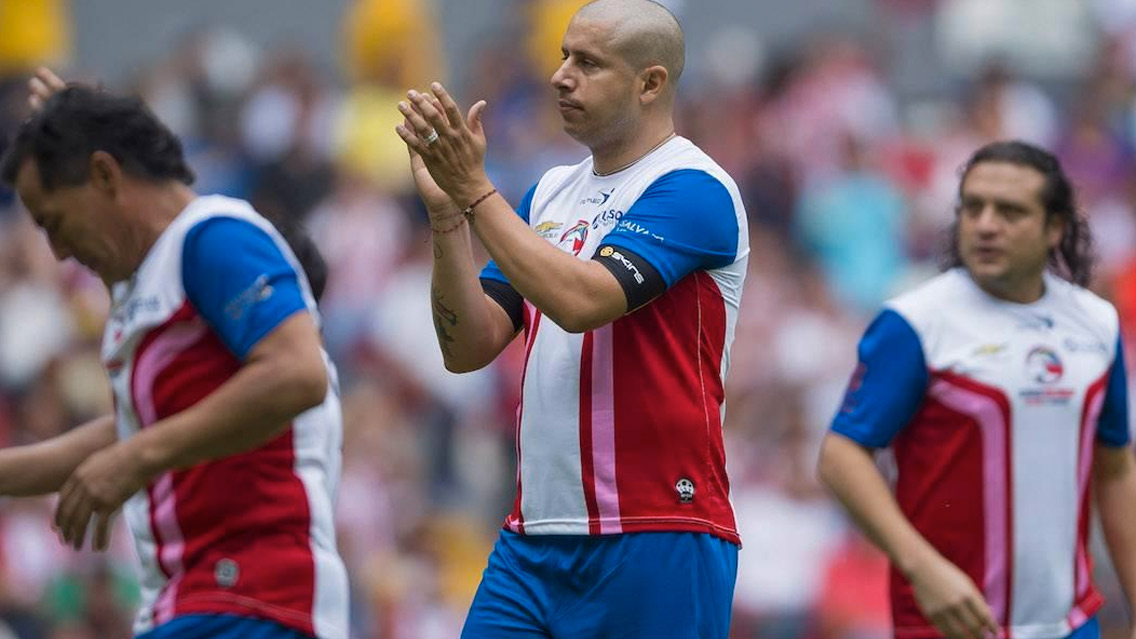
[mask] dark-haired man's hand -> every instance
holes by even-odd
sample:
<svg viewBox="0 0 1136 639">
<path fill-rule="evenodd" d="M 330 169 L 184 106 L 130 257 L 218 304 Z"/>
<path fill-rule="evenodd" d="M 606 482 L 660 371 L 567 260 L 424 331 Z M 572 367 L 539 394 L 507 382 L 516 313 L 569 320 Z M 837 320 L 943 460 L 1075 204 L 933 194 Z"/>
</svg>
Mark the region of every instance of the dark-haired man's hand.
<svg viewBox="0 0 1136 639">
<path fill-rule="evenodd" d="M 970 577 L 948 560 L 937 555 L 913 572 L 909 577 L 917 603 L 928 620 L 949 639 L 981 639 L 998 636 L 999 627 L 987 602 Z"/>
<path fill-rule="evenodd" d="M 38 67 L 28 83 L 29 93 L 28 102 L 33 111 L 38 111 L 43 105 L 45 101 L 58 91 L 66 87 L 66 83 L 52 71 L 45 67 Z"/>
<path fill-rule="evenodd" d="M 54 526 L 66 544 L 77 550 L 82 549 L 89 529 L 93 527 L 90 544 L 92 550 L 101 551 L 106 550 L 109 544 L 110 528 L 114 515 L 126 500 L 145 486 L 148 478 L 139 467 L 139 458 L 124 440 L 91 454 L 72 474 L 59 491 L 59 501 L 56 508 Z"/>
</svg>

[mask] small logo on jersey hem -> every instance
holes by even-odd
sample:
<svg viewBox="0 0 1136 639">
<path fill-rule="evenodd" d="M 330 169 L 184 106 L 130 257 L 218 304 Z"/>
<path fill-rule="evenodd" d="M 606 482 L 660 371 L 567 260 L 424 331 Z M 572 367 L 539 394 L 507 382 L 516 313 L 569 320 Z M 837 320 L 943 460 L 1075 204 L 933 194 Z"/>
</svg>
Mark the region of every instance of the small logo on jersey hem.
<svg viewBox="0 0 1136 639">
<path fill-rule="evenodd" d="M 229 588 L 235 585 L 238 581 L 240 572 L 238 563 L 233 560 L 228 558 L 224 558 L 217 561 L 215 565 L 214 577 L 218 585 L 222 587 Z"/>
<path fill-rule="evenodd" d="M 680 503 L 685 504 L 689 504 L 693 502 L 695 491 L 695 486 L 693 482 L 687 478 L 681 478 L 676 482 L 675 487 L 676 492 L 678 495 Z"/>
</svg>

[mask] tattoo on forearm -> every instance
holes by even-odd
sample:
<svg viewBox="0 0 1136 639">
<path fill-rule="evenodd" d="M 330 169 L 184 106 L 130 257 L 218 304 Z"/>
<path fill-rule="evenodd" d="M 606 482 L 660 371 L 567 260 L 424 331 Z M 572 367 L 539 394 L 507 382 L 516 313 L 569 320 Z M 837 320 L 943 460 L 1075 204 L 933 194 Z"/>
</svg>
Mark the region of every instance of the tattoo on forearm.
<svg viewBox="0 0 1136 639">
<path fill-rule="evenodd" d="M 433 246 L 433 251 L 434 259 L 441 259 L 444 254 L 439 242 L 434 241 Z"/>
<path fill-rule="evenodd" d="M 457 313 L 446 306 L 442 301 L 443 296 L 436 286 L 432 291 L 433 318 L 439 344 L 444 354 L 448 357 L 452 356 L 450 344 L 456 341 L 450 334 L 447 329 L 456 326 L 459 322 Z"/>
</svg>

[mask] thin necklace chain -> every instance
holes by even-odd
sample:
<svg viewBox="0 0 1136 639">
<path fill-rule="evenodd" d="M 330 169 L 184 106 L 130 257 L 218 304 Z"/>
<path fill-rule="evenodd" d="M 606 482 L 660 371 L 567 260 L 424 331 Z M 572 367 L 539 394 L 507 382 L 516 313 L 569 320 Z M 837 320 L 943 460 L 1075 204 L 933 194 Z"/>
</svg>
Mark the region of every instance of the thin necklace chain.
<svg viewBox="0 0 1136 639">
<path fill-rule="evenodd" d="M 637 158 L 626 164 L 611 171 L 600 173 L 593 168 L 592 173 L 598 177 L 606 177 L 622 171 L 632 166 L 665 144 L 670 140 L 676 136 L 676 133 L 673 131 L 661 141 L 653 147 Z"/>
</svg>

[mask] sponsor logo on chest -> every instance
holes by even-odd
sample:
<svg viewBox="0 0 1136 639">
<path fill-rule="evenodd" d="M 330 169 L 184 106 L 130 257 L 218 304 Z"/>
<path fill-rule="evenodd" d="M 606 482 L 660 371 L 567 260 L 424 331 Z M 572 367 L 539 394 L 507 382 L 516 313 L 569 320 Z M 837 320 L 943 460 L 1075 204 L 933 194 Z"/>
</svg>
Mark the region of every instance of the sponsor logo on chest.
<svg viewBox="0 0 1136 639">
<path fill-rule="evenodd" d="M 1039 345 L 1028 350 L 1024 363 L 1027 383 L 1033 384 L 1019 390 L 1019 395 L 1028 405 L 1067 404 L 1075 394 L 1075 388 L 1058 386 L 1065 375 L 1065 364 L 1056 350 L 1044 345 Z"/>
<path fill-rule="evenodd" d="M 551 221 L 541 222 L 533 227 L 535 232 L 542 237 L 555 243 L 558 248 L 578 256 L 591 239 L 592 245 L 613 229 L 624 214 L 624 210 L 608 206 L 615 188 L 581 197 L 576 204 L 578 212 L 575 221 L 566 223 Z M 556 208 L 557 204 L 554 202 L 549 205 Z"/>
</svg>

